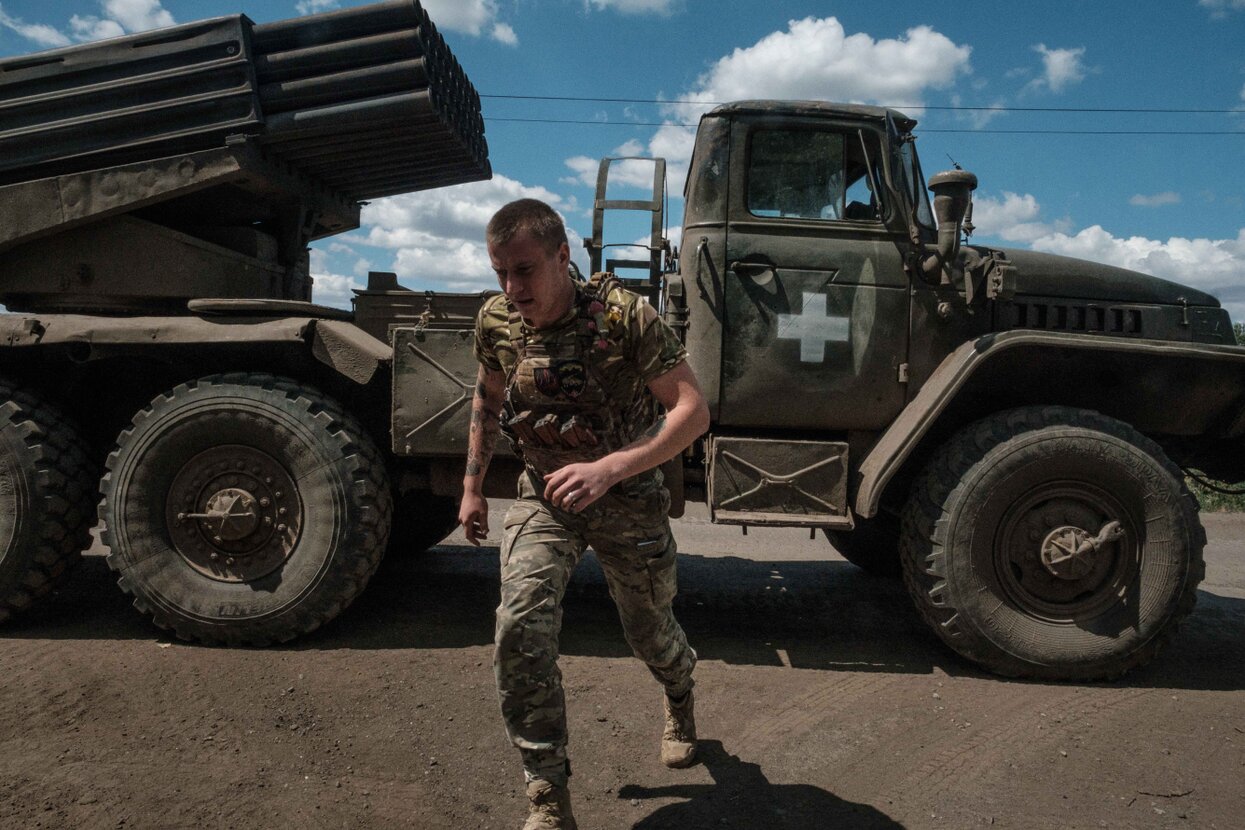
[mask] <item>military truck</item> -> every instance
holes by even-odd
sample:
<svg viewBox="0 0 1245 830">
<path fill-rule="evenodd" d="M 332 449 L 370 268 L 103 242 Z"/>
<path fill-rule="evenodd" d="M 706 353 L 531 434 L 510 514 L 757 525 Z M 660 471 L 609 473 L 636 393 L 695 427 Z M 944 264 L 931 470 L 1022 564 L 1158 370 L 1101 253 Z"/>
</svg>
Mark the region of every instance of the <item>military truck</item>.
<svg viewBox="0 0 1245 830">
<path fill-rule="evenodd" d="M 607 199 L 611 158 L 602 162 L 589 249 L 593 270 L 645 271 L 631 280 L 684 339 L 713 413 L 710 432 L 664 469 L 675 515 L 687 499 L 705 500 L 714 523 L 820 529 L 848 559 L 876 573 L 901 573 L 922 616 L 951 649 L 995 673 L 1086 680 L 1116 676 L 1152 658 L 1194 606 L 1205 538 L 1182 467 L 1232 481 L 1245 477 L 1245 350 L 1234 347 L 1229 317 L 1212 296 L 1153 277 L 1072 259 L 967 244 L 975 177 L 954 169 L 924 180 L 910 117 L 889 108 L 762 100 L 719 106 L 701 119 L 687 181 L 680 251 L 664 239 L 664 161 L 654 160 L 651 199 Z M 224 644 L 286 641 L 331 620 L 362 590 L 386 548 L 433 544 L 453 527 L 476 367 L 470 349 L 473 316 L 485 296 L 404 290 L 392 274 L 373 274 L 349 313 L 310 304 L 306 242 L 357 226 L 357 200 L 488 175 L 473 93 L 425 95 L 418 110 L 387 102 L 380 117 L 358 120 L 378 99 L 408 95 L 409 71 L 360 102 L 333 100 L 342 83 L 309 83 L 323 94 L 290 119 L 264 110 L 284 80 L 262 80 L 274 65 L 337 66 L 323 54 L 375 54 L 341 45 L 397 27 L 406 50 L 429 54 L 421 77 L 446 77 L 425 41 L 433 30 L 419 6 L 407 0 L 261 27 L 235 17 L 225 44 L 181 49 L 175 29 L 134 40 L 166 48 L 159 72 L 188 54 L 246 58 L 236 77 L 253 91 L 243 112 L 153 139 L 118 130 L 64 132 L 75 155 L 51 140 L 30 142 L 47 155 L 12 164 L 0 192 L 0 299 L 15 313 L 0 320 L 3 412 L 0 488 L 0 615 L 16 613 L 48 592 L 86 545 L 96 503 L 110 564 L 139 609 L 184 638 Z M 604 225 L 620 209 L 652 217 L 643 257 L 611 259 Z M 41 74 L 21 102 L 62 95 L 52 58 L 70 65 L 86 46 L 24 59 Z M 103 85 L 131 79 L 120 66 L 138 47 L 113 40 L 86 62 Z M 501 450 L 485 485 L 489 496 L 512 495 L 518 461 Z M 21 60 L 5 62 L 4 78 L 21 77 Z"/>
</svg>

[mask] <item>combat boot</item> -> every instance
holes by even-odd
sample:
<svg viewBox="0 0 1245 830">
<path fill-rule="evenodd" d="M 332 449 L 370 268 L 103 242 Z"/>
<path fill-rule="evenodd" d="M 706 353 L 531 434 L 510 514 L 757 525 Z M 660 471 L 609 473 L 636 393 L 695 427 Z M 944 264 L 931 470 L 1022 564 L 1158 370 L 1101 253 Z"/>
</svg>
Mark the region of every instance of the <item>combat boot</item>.
<svg viewBox="0 0 1245 830">
<path fill-rule="evenodd" d="M 559 786 L 541 779 L 535 779 L 527 784 L 527 795 L 530 801 L 528 818 L 522 830 L 577 830 L 577 825 L 572 812 L 568 786 Z"/>
<path fill-rule="evenodd" d="M 694 701 L 693 694 L 690 690 L 679 703 L 664 695 L 665 724 L 661 745 L 661 759 L 664 765 L 671 768 L 683 768 L 691 765 L 695 759 L 697 741 L 694 717 Z"/>
</svg>

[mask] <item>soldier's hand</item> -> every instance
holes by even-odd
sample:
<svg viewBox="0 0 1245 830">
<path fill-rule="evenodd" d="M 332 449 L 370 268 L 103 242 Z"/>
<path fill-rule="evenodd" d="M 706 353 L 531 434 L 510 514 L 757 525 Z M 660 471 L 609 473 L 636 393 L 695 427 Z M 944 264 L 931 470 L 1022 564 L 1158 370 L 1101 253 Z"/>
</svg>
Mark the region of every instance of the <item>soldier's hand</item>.
<svg viewBox="0 0 1245 830">
<path fill-rule="evenodd" d="M 594 462 L 576 463 L 565 466 L 546 477 L 546 487 L 543 495 L 546 501 L 569 512 L 579 512 L 603 496 L 617 480 L 604 458 Z"/>
<path fill-rule="evenodd" d="M 488 522 L 488 507 L 486 499 L 477 493 L 465 493 L 460 508 L 458 519 L 464 530 L 467 540 L 472 544 L 478 546 L 482 540 L 487 540 L 489 531 Z"/>
</svg>

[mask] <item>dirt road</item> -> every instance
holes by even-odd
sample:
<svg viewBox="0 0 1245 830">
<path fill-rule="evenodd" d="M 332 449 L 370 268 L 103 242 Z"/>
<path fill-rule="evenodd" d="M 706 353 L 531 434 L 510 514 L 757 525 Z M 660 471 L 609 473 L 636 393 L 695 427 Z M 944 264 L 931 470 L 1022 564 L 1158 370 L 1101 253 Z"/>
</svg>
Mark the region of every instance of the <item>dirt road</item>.
<svg viewBox="0 0 1245 830">
<path fill-rule="evenodd" d="M 701 657 L 697 694 L 703 763 L 685 771 L 665 770 L 658 761 L 659 691 L 642 665 L 630 658 L 596 562 L 584 561 L 567 602 L 562 663 L 568 693 L 576 808 L 582 828 L 888 828 L 1243 827 L 1245 819 L 1245 518 L 1208 515 L 1208 573 L 1194 615 L 1167 653 L 1119 683 L 1088 685 L 1011 682 L 982 674 L 945 651 L 923 628 L 898 585 L 867 577 L 800 531 L 740 531 L 705 525 L 703 516 L 679 523 L 681 588 L 676 609 Z M 453 546 L 390 560 L 359 602 L 327 629 L 290 647 L 261 650 L 206 649 L 169 640 L 129 608 L 100 559 L 88 559 L 68 587 L 43 608 L 0 634 L 0 828 L 320 828 L 518 828 L 524 814 L 519 763 L 502 733 L 491 678 L 491 613 L 497 597 L 496 549 Z"/>
</svg>

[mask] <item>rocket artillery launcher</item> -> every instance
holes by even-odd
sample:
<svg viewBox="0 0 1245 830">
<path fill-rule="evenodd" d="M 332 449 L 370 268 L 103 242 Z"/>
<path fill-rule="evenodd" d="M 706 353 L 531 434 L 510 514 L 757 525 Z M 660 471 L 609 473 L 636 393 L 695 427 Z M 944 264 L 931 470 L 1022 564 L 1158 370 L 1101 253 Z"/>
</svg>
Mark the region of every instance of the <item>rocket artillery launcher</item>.
<svg viewBox="0 0 1245 830">
<path fill-rule="evenodd" d="M 73 310 L 125 313 L 186 311 L 186 301 L 198 298 L 305 301 L 311 299 L 306 243 L 359 226 L 359 200 L 490 178 L 479 96 L 418 0 L 388 2 L 259 25 L 239 14 L 0 61 L 0 301 L 14 311 Z"/>
</svg>

